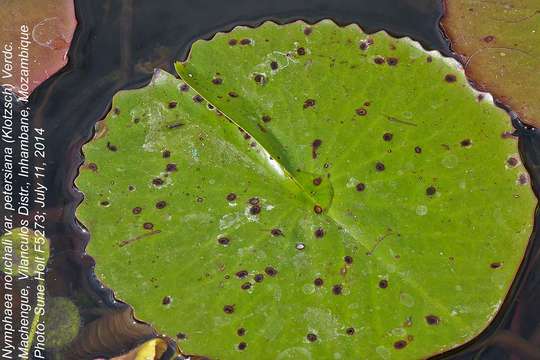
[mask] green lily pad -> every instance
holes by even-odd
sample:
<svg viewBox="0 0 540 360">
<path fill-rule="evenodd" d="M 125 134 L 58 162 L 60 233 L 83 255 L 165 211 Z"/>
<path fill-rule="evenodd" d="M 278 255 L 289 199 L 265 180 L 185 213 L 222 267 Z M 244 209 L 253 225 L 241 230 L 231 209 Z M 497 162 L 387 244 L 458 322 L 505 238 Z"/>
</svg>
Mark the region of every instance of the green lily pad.
<svg viewBox="0 0 540 360">
<path fill-rule="evenodd" d="M 479 94 L 469 86 L 457 62 L 425 50 L 408 38 L 396 39 L 383 32 L 367 35 L 356 26 L 339 27 L 329 20 L 312 26 L 299 22 L 281 26 L 268 22 L 255 29 L 240 27 L 207 41 L 196 41 L 187 62 L 176 64 L 180 80 L 158 69 L 149 87 L 119 93 L 113 101 L 113 108 L 84 149 L 86 159 L 76 183 L 86 196 L 77 213 L 92 235 L 87 251 L 96 258 L 96 274 L 123 300 L 134 306 L 136 315 L 170 336 L 177 334 L 183 351 L 220 359 L 292 359 L 423 358 L 461 345 L 482 331 L 498 311 L 516 273 L 527 246 L 536 202 L 519 156 L 508 115 L 494 105 L 488 94 Z"/>
<path fill-rule="evenodd" d="M 509 0 L 497 1 L 454 0 L 445 2 L 446 13 L 442 22 L 443 27 L 450 40 L 455 51 L 462 55 L 467 75 L 483 90 L 489 91 L 519 114 L 523 121 L 536 127 L 540 127 L 540 73 L 540 49 L 537 45 L 540 41 L 540 3 L 536 0 Z"/>
</svg>

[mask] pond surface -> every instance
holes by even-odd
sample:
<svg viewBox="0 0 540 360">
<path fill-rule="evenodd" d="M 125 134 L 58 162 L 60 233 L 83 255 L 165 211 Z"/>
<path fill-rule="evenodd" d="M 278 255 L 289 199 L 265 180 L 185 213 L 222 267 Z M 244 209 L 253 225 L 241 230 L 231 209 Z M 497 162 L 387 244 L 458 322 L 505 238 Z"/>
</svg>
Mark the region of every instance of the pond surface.
<svg viewBox="0 0 540 360">
<path fill-rule="evenodd" d="M 92 135 L 94 124 L 107 113 L 113 96 L 118 90 L 142 87 L 148 83 L 156 66 L 173 73 L 172 64 L 175 59 L 184 59 L 192 42 L 199 38 L 207 38 L 217 31 L 226 31 L 237 25 L 256 25 L 268 19 L 281 23 L 301 19 L 312 22 L 329 17 L 339 24 L 357 23 L 369 33 L 384 29 L 396 37 L 408 36 L 420 42 L 425 48 L 451 55 L 450 48 L 439 28 L 442 8 L 437 0 L 311 0 L 275 0 L 271 1 L 235 0 L 166 0 L 154 1 L 132 0 L 80 0 L 75 2 L 79 24 L 70 50 L 68 66 L 40 86 L 30 98 L 35 124 L 44 127 L 48 133 L 48 189 L 49 236 L 52 242 L 50 268 L 47 280 L 50 295 L 68 297 L 79 307 L 85 327 L 64 358 L 89 359 L 100 356 L 108 357 L 122 353 L 153 335 L 151 329 L 143 324 L 132 324 L 128 307 L 115 301 L 111 291 L 102 287 L 92 274 L 93 259 L 82 254 L 89 237 L 75 220 L 74 211 L 83 196 L 73 188 L 73 180 L 82 161 L 80 148 Z M 509 331 L 540 347 L 538 299 L 540 285 L 539 238 L 536 233 L 511 295 L 497 318 L 479 339 L 441 357 L 451 359 L 510 359 L 510 349 L 526 347 L 509 335 Z M 518 124 L 520 137 L 520 150 L 536 188 L 540 177 L 540 136 Z"/>
</svg>

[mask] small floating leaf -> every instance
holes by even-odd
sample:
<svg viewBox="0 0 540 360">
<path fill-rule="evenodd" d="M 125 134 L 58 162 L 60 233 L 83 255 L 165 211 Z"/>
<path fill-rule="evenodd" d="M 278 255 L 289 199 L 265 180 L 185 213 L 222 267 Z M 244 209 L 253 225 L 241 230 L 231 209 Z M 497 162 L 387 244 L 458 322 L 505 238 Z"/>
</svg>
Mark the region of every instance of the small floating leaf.
<svg viewBox="0 0 540 360">
<path fill-rule="evenodd" d="M 462 55 L 467 75 L 483 90 L 491 92 L 501 101 L 518 113 L 523 121 L 536 127 L 540 127 L 540 54 L 540 8 L 538 0 L 514 0 L 492 1 L 462 0 L 445 0 L 446 13 L 442 23 L 455 51 Z"/>
<path fill-rule="evenodd" d="M 256 29 L 238 27 L 209 41 L 196 41 L 187 62 L 176 64 L 180 79 L 158 70 L 150 86 L 121 93 L 114 98 L 113 110 L 104 121 L 107 130 L 84 147 L 86 160 L 76 184 L 86 194 L 77 214 L 93 235 L 87 251 L 97 259 L 96 271 L 101 280 L 135 308 L 136 316 L 150 322 L 161 332 L 177 337 L 184 353 L 205 355 L 215 359 L 287 359 L 374 358 L 380 355 L 396 358 L 422 358 L 456 347 L 480 333 L 498 311 L 522 259 L 531 231 L 535 200 L 517 153 L 517 140 L 503 135 L 512 130 L 508 115 L 470 87 L 456 62 L 426 51 L 409 39 L 396 39 L 383 32 L 367 35 L 356 26 L 339 27 L 328 20 L 312 26 L 299 22 L 282 26 L 267 22 Z"/>
</svg>

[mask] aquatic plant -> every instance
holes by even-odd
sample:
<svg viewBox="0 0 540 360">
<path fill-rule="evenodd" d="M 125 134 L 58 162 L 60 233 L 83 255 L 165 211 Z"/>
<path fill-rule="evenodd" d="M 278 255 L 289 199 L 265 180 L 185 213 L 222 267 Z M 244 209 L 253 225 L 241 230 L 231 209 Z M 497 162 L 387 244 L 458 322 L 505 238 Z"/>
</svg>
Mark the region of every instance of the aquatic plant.
<svg viewBox="0 0 540 360">
<path fill-rule="evenodd" d="M 525 252 L 532 227 L 535 199 L 519 155 L 509 116 L 494 105 L 490 96 L 473 90 L 457 62 L 424 50 L 409 38 L 396 39 L 383 32 L 367 35 L 355 25 L 340 27 L 329 20 L 312 25 L 298 22 L 281 26 L 268 21 L 255 29 L 243 27 L 194 43 L 188 61 L 176 64 L 178 78 L 158 69 L 147 88 L 120 92 L 92 140 L 84 146 L 85 160 L 76 183 L 86 196 L 76 214 L 92 235 L 87 251 L 96 259 L 96 274 L 135 310 L 135 316 L 153 324 L 159 331 L 177 337 L 184 352 L 205 355 L 213 359 L 410 358 L 422 358 L 454 348 L 478 335 L 492 321 L 508 291 Z"/>
<path fill-rule="evenodd" d="M 78 334 L 81 323 L 79 311 L 74 303 L 69 298 L 63 297 L 48 297 L 47 299 L 46 312 L 44 318 L 45 323 L 50 332 L 46 339 L 46 345 L 48 348 L 59 349 L 69 344 Z"/>
<path fill-rule="evenodd" d="M 509 106 L 527 123 L 536 127 L 540 126 L 540 62 L 540 50 L 538 46 L 540 42 L 540 8 L 537 0 L 507 0 L 503 1 L 445 0 L 446 11 L 442 23 L 454 50 L 461 54 L 467 75 L 483 90 L 491 92 L 501 101 Z"/>
</svg>

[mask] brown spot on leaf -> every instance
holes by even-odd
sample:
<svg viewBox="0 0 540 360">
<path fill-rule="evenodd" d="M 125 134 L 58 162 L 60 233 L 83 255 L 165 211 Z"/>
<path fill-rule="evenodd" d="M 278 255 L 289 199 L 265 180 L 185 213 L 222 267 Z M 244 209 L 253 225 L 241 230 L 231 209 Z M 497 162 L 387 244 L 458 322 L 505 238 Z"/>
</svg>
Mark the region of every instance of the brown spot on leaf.
<svg viewBox="0 0 540 360">
<path fill-rule="evenodd" d="M 142 208 L 140 207 L 135 207 L 132 209 L 132 213 L 136 215 L 141 213 L 142 212 Z"/>
<path fill-rule="evenodd" d="M 170 296 L 165 296 L 162 300 L 162 304 L 164 305 L 168 305 L 170 304 L 172 300 Z"/>
<path fill-rule="evenodd" d="M 367 115 L 367 110 L 364 108 L 357 108 L 355 111 L 355 113 L 359 116 L 363 116 Z"/>
<path fill-rule="evenodd" d="M 318 139 L 315 139 L 312 143 L 312 158 L 315 159 L 317 158 L 317 151 L 322 144 L 322 140 Z"/>
<path fill-rule="evenodd" d="M 164 184 L 164 180 L 160 178 L 155 178 L 152 180 L 152 184 L 156 186 L 160 186 Z"/>
<path fill-rule="evenodd" d="M 216 85 L 221 85 L 223 82 L 223 80 L 221 79 L 222 78 L 216 77 L 212 79 L 212 83 Z"/>
<path fill-rule="evenodd" d="M 173 109 L 177 107 L 177 103 L 176 101 L 172 101 L 168 103 L 168 107 L 169 109 Z"/>
<path fill-rule="evenodd" d="M 506 162 L 507 162 L 508 166 L 513 167 L 517 166 L 518 164 L 518 159 L 517 159 L 514 157 L 509 157 Z"/>
<path fill-rule="evenodd" d="M 246 290 L 250 289 L 252 285 L 251 284 L 250 282 L 246 282 L 242 284 L 241 287 L 242 290 Z"/>
<path fill-rule="evenodd" d="M 316 102 L 314 99 L 306 99 L 304 102 L 303 107 L 304 109 L 308 108 L 313 107 L 315 106 Z"/>
<path fill-rule="evenodd" d="M 265 268 L 265 273 L 270 276 L 274 276 L 278 273 L 276 269 L 271 266 L 269 266 Z"/>
<path fill-rule="evenodd" d="M 440 321 L 439 317 L 430 314 L 430 315 L 425 316 L 425 319 L 428 325 L 438 325 Z"/>
<path fill-rule="evenodd" d="M 345 263 L 350 265 L 351 264 L 353 263 L 353 259 L 352 257 L 347 255 L 347 256 L 344 257 L 344 261 Z"/>
<path fill-rule="evenodd" d="M 270 68 L 273 70 L 277 70 L 279 66 L 277 62 L 276 61 L 272 61 L 270 64 Z"/>
<path fill-rule="evenodd" d="M 147 230 L 149 230 L 153 229 L 154 225 L 153 224 L 149 222 L 145 222 L 143 225 L 143 228 Z"/>
<path fill-rule="evenodd" d="M 433 196 L 436 192 L 436 188 L 433 186 L 429 186 L 426 190 L 426 195 L 431 196 Z"/>
<path fill-rule="evenodd" d="M 271 121 L 271 117 L 267 115 L 263 115 L 262 117 L 262 121 L 266 123 L 270 122 Z"/>
<path fill-rule="evenodd" d="M 465 139 L 460 142 L 460 143 L 462 147 L 470 147 L 472 145 L 472 141 L 469 139 Z"/>
<path fill-rule="evenodd" d="M 322 278 L 316 278 L 314 281 L 314 285 L 318 287 L 322 286 L 324 282 Z"/>
<path fill-rule="evenodd" d="M 230 46 L 234 46 L 237 45 L 238 42 L 237 39 L 230 39 L 228 42 L 228 43 Z"/>
<path fill-rule="evenodd" d="M 273 228 L 271 231 L 271 235 L 276 237 L 279 236 L 283 236 L 283 232 L 278 228 Z"/>
<path fill-rule="evenodd" d="M 223 311 L 227 314 L 232 314 L 235 310 L 235 305 L 226 305 L 223 307 Z"/>
<path fill-rule="evenodd" d="M 226 199 L 230 202 L 235 201 L 237 197 L 238 196 L 234 193 L 229 193 L 226 197 Z"/>
<path fill-rule="evenodd" d="M 236 273 L 235 275 L 240 279 L 242 279 L 248 276 L 248 271 L 246 270 L 241 270 L 237 272 Z"/>
<path fill-rule="evenodd" d="M 233 98 L 237 98 L 239 96 L 236 92 L 232 91 L 230 91 L 229 93 L 228 91 L 228 95 Z"/>
<path fill-rule="evenodd" d="M 115 152 L 118 150 L 117 146 L 112 144 L 109 142 L 107 142 L 107 145 L 106 145 L 109 150 Z"/>
<path fill-rule="evenodd" d="M 241 350 L 245 350 L 247 347 L 247 343 L 245 342 L 240 342 L 238 345 L 238 349 Z"/>
<path fill-rule="evenodd" d="M 97 171 L 98 168 L 96 164 L 94 163 L 88 163 L 86 167 L 87 168 L 92 171 L 94 172 Z"/>
<path fill-rule="evenodd" d="M 262 274 L 256 274 L 254 277 L 254 281 L 258 283 L 262 282 L 264 279 L 264 275 Z"/>
<path fill-rule="evenodd" d="M 305 30 L 303 31 L 306 36 L 308 36 L 312 33 L 312 29 L 311 27 L 307 27 L 303 29 Z"/>
<path fill-rule="evenodd" d="M 158 201 L 155 206 L 156 206 L 157 209 L 161 209 L 165 208 L 167 204 L 166 203 L 165 201 L 161 200 L 162 201 Z"/>
<path fill-rule="evenodd" d="M 394 134 L 386 132 L 388 133 L 383 134 L 383 140 L 388 142 L 392 140 L 393 136 L 393 135 Z"/>
<path fill-rule="evenodd" d="M 447 74 L 445 77 L 445 81 L 451 83 L 455 82 L 457 79 L 455 75 L 453 74 Z"/>
<path fill-rule="evenodd" d="M 245 328 L 240 328 L 238 329 L 237 330 L 237 335 L 240 336 L 244 336 L 246 332 Z"/>
<path fill-rule="evenodd" d="M 490 267 L 493 269 L 497 269 L 501 267 L 502 265 L 502 263 L 500 262 L 494 262 L 490 264 Z"/>
<path fill-rule="evenodd" d="M 405 348 L 407 346 L 407 342 L 404 340 L 399 340 L 395 342 L 394 343 L 394 348 L 398 350 Z"/>
<path fill-rule="evenodd" d="M 375 167 L 376 171 L 377 171 L 381 172 L 385 170 L 385 165 L 381 162 L 377 162 L 375 165 Z"/>
<path fill-rule="evenodd" d="M 313 183 L 315 186 L 319 186 L 322 182 L 322 178 L 320 177 L 316 177 L 318 178 L 313 179 Z"/>
<path fill-rule="evenodd" d="M 260 85 L 264 85 L 266 83 L 266 79 L 264 75 L 262 74 L 255 74 L 254 77 L 254 81 Z"/>
<path fill-rule="evenodd" d="M 308 333 L 306 337 L 309 342 L 313 342 L 317 341 L 317 335 L 316 335 L 313 333 Z"/>
<path fill-rule="evenodd" d="M 314 212 L 317 214 L 321 214 L 323 212 L 323 208 L 319 205 L 315 205 L 314 208 Z"/>
<path fill-rule="evenodd" d="M 374 61 L 375 64 L 381 65 L 385 63 L 385 59 L 382 57 L 379 56 L 375 58 Z"/>
<path fill-rule="evenodd" d="M 381 289 L 386 289 L 388 286 L 388 281 L 385 279 L 381 279 L 378 284 Z"/>
<path fill-rule="evenodd" d="M 301 56 L 305 55 L 306 54 L 306 50 L 302 47 L 299 47 L 297 50 L 297 54 Z"/>
<path fill-rule="evenodd" d="M 245 38 L 241 40 L 240 43 L 242 45 L 250 45 L 252 43 L 251 39 Z"/>
<path fill-rule="evenodd" d="M 324 237 L 325 233 L 324 229 L 323 228 L 319 228 L 315 230 L 314 234 L 316 238 L 320 238 Z"/>
<path fill-rule="evenodd" d="M 359 192 L 361 192 L 365 190 L 365 184 L 363 183 L 358 183 L 356 186 L 356 190 Z"/>
<path fill-rule="evenodd" d="M 217 238 L 219 239 L 217 240 L 219 244 L 224 245 L 228 245 L 230 243 L 230 239 L 226 237 L 219 237 L 221 238 Z"/>
<path fill-rule="evenodd" d="M 249 210 L 250 214 L 255 215 L 259 214 L 261 210 L 261 207 L 258 205 L 253 205 Z"/>
<path fill-rule="evenodd" d="M 177 171 L 177 167 L 176 164 L 172 163 L 170 163 L 166 165 L 166 171 L 169 172 L 175 172 Z"/>
<path fill-rule="evenodd" d="M 346 331 L 347 335 L 351 336 L 355 334 L 355 329 L 352 327 L 350 327 L 346 329 Z"/>
<path fill-rule="evenodd" d="M 397 65 L 399 60 L 398 59 L 394 57 L 391 57 L 387 59 L 387 64 L 391 66 L 395 66 Z"/>
<path fill-rule="evenodd" d="M 484 42 L 489 43 L 493 41 L 494 39 L 495 41 L 495 36 L 491 35 L 487 35 L 489 36 L 485 36 L 483 39 Z"/>
</svg>

